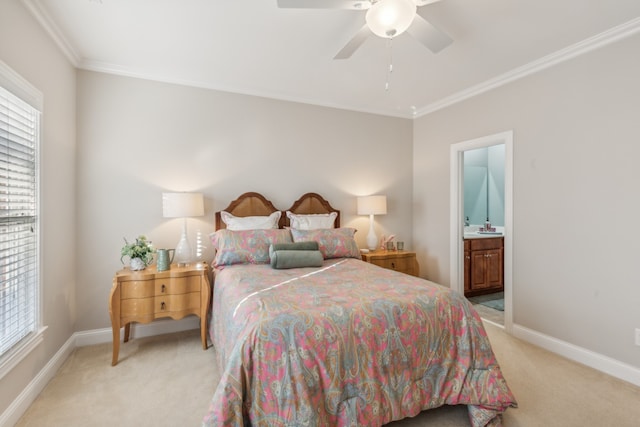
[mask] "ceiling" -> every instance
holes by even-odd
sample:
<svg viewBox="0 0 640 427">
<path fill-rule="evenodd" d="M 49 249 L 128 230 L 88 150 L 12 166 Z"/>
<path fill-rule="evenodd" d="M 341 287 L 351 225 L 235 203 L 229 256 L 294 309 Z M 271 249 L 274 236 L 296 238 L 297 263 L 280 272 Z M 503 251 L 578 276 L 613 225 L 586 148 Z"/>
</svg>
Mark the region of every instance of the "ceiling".
<svg viewBox="0 0 640 427">
<path fill-rule="evenodd" d="M 395 38 L 390 48 L 387 40 L 371 35 L 350 59 L 334 60 L 336 54 L 365 23 L 364 10 L 278 9 L 276 0 L 22 0 L 77 67 L 87 69 L 232 92 L 407 118 L 420 116 L 621 37 L 640 32 L 640 0 L 445 0 L 418 8 L 418 13 L 453 37 L 454 43 L 435 55 L 406 33 Z M 394 70 L 388 78 L 389 63 Z"/>
</svg>

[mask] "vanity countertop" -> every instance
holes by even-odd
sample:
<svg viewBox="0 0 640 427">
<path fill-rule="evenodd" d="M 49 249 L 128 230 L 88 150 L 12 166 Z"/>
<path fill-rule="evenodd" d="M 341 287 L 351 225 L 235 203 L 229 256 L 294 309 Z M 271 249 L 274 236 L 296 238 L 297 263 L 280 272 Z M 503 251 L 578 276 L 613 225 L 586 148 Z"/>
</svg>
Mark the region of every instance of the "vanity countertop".
<svg viewBox="0 0 640 427">
<path fill-rule="evenodd" d="M 479 232 L 480 226 L 470 226 L 465 226 L 463 238 L 466 239 L 477 239 L 503 237 L 504 235 L 504 227 L 496 227 L 496 232 Z"/>
<path fill-rule="evenodd" d="M 463 238 L 466 239 L 483 239 L 490 238 L 503 237 L 503 233 L 501 232 L 489 233 L 469 232 L 465 232 Z"/>
</svg>

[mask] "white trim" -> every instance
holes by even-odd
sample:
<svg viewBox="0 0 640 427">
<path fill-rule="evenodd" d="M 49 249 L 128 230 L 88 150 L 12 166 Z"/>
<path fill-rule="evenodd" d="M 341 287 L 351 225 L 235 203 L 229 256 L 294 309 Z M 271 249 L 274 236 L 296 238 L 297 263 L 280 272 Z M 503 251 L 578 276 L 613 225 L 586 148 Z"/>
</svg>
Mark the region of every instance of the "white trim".
<svg viewBox="0 0 640 427">
<path fill-rule="evenodd" d="M 143 324 L 135 323 L 131 325 L 131 332 L 130 339 L 147 337 L 178 332 L 200 328 L 200 319 L 195 316 L 191 316 L 178 320 L 164 319 L 155 321 L 148 324 Z M 76 337 L 76 347 L 86 346 L 105 343 L 110 343 L 112 340 L 112 328 L 105 328 L 93 330 L 77 332 L 73 335 Z M 121 343 L 123 339 L 123 332 L 121 329 L 120 339 Z"/>
<path fill-rule="evenodd" d="M 632 366 L 612 358 L 535 331 L 520 325 L 513 325 L 513 336 L 528 342 L 544 349 L 600 371 L 609 375 L 640 387 L 640 368 Z"/>
<path fill-rule="evenodd" d="M 15 424 L 33 402 L 76 347 L 111 342 L 111 328 L 77 332 L 72 335 L 45 366 L 4 412 L 0 416 L 0 426 L 11 426 Z M 613 359 L 529 329 L 519 325 L 513 325 L 513 335 L 530 343 L 588 366 L 612 376 L 631 383 L 640 386 L 640 369 Z M 159 321 L 146 325 L 137 324 L 138 328 L 137 335 L 140 337 L 175 332 L 179 330 L 188 330 L 187 325 L 194 323 L 198 323 L 199 319 L 194 316 L 177 321 Z"/>
<path fill-rule="evenodd" d="M 90 345 L 110 343 L 112 339 L 112 328 L 83 331 L 74 333 L 10 405 L 0 416 L 0 427 L 15 425 L 51 379 L 55 376 L 57 372 L 75 348 Z M 159 320 L 149 324 L 132 324 L 131 334 L 138 338 L 166 334 L 195 329 L 200 329 L 200 319 L 195 316 L 191 316 L 177 321 L 167 319 Z"/>
<path fill-rule="evenodd" d="M 75 336 L 72 335 L 32 380 L 4 412 L 0 416 L 0 426 L 11 426 L 15 425 L 28 408 L 35 400 L 40 393 L 49 382 L 55 375 L 59 369 L 71 354 L 75 348 Z"/>
<path fill-rule="evenodd" d="M 303 97 L 290 96 L 268 91 L 259 91 L 227 86 L 217 86 L 206 83 L 182 80 L 168 77 L 138 72 L 117 65 L 95 61 L 82 60 L 77 66 L 82 69 L 187 86 L 267 98 L 291 102 L 295 102 L 393 117 L 415 119 L 479 95 L 571 59 L 633 35 L 640 32 L 640 17 L 627 22 L 524 65 L 444 98 L 409 113 L 403 110 L 373 109 L 335 104 L 330 102 L 322 102 Z"/>
<path fill-rule="evenodd" d="M 242 88 L 234 86 L 214 84 L 207 82 L 188 80 L 163 75 L 137 71 L 120 65 L 97 61 L 87 60 L 83 60 L 76 66 L 81 69 L 109 74 L 160 82 L 165 83 L 211 90 L 243 95 L 259 97 L 275 100 L 297 103 L 371 114 L 408 119 L 413 119 L 413 114 L 399 109 L 395 111 L 384 109 L 369 108 L 362 106 L 358 106 L 339 104 L 332 102 L 315 100 L 305 97 L 288 95 L 273 91 Z"/>
<path fill-rule="evenodd" d="M 48 328 L 44 326 L 27 338 L 18 344 L 6 354 L 2 357 L 0 365 L 0 380 L 8 373 L 39 345 L 43 340 L 44 331 Z"/>
<path fill-rule="evenodd" d="M 465 263 L 459 262 L 460 253 L 463 252 L 463 242 L 461 238 L 463 234 L 461 218 L 464 218 L 463 203 L 463 168 L 459 165 L 463 165 L 463 155 L 464 147 L 459 144 L 455 144 L 450 147 L 450 259 L 450 275 L 449 284 L 450 288 L 463 294 L 464 288 L 464 281 L 460 282 L 460 278 L 464 276 L 463 268 Z"/>
<path fill-rule="evenodd" d="M 268 91 L 258 91 L 226 86 L 217 86 L 206 83 L 189 81 L 134 71 L 125 67 L 97 61 L 83 60 L 78 63 L 78 67 L 87 70 L 168 83 L 268 98 L 285 101 L 303 103 L 320 106 L 401 118 L 415 119 L 479 95 L 571 59 L 633 35 L 640 31 L 640 17 L 627 22 L 584 40 L 500 75 L 439 100 L 409 113 L 401 110 L 393 111 L 385 109 L 373 109 L 335 104 L 330 102 L 320 102 L 309 98 L 284 95 Z"/>
<path fill-rule="evenodd" d="M 138 72 L 117 65 L 94 61 L 81 60 L 78 67 L 87 70 L 138 78 L 168 83 L 268 98 L 285 101 L 303 103 L 320 106 L 394 117 L 414 119 L 426 115 L 494 89 L 589 52 L 633 35 L 640 31 L 640 17 L 632 20 L 529 63 L 498 76 L 408 113 L 402 110 L 374 109 L 342 105 L 329 102 L 321 102 L 303 97 L 288 96 L 268 91 L 259 91 L 227 86 L 222 87 L 200 82 L 189 81 Z"/>
<path fill-rule="evenodd" d="M 35 176 L 36 184 L 36 205 L 37 209 L 36 216 L 37 239 L 36 243 L 37 289 L 35 308 L 35 326 L 37 330 L 33 331 L 0 358 L 0 380 L 6 375 L 38 346 L 43 342 L 45 332 L 47 328 L 42 322 L 42 315 L 43 311 L 42 302 L 41 264 L 40 243 L 42 234 L 40 228 L 41 209 L 40 196 L 40 168 L 41 126 L 41 113 L 43 109 L 44 99 L 43 93 L 25 79 L 4 62 L 0 60 L 0 87 L 7 90 L 20 100 L 28 104 L 37 111 L 37 116 L 35 129 L 37 133 L 36 140 Z"/>
<path fill-rule="evenodd" d="M 89 70 L 168 83 L 268 98 L 360 112 L 409 119 L 420 117 L 463 101 L 573 58 L 633 35 L 640 31 L 640 18 L 636 18 L 541 58 L 486 81 L 439 100 L 409 113 L 401 110 L 373 109 L 335 104 L 330 102 L 321 102 L 304 97 L 296 97 L 265 91 L 258 91 L 244 88 L 215 86 L 207 83 L 190 81 L 139 72 L 118 65 L 83 59 L 42 5 L 42 0 L 21 0 L 25 6 L 51 37 L 56 44 L 75 67 Z"/>
<path fill-rule="evenodd" d="M 40 91 L 4 62 L 0 59 L 0 85 L 23 101 L 27 103 L 40 112 L 43 110 L 44 98 L 42 92 Z"/>
<path fill-rule="evenodd" d="M 43 6 L 41 0 L 22 0 L 22 2 L 32 15 L 49 35 L 62 52 L 76 68 L 80 62 L 80 56 L 65 36 L 63 31 L 59 28 Z"/>
<path fill-rule="evenodd" d="M 503 144 L 505 145 L 505 190 L 504 198 L 505 204 L 504 221 L 504 293 L 505 297 L 504 328 L 510 334 L 513 323 L 513 187 L 513 130 L 504 132 L 454 144 L 450 147 L 450 288 L 462 294 L 464 293 L 463 231 L 463 183 L 462 179 L 463 151 Z"/>
<path fill-rule="evenodd" d="M 501 329 L 504 329 L 504 325 L 501 324 L 488 319 L 482 318 L 481 319 L 484 324 L 489 324 Z"/>
<path fill-rule="evenodd" d="M 576 57 L 633 35 L 640 31 L 640 17 L 632 20 L 548 55 L 498 76 L 447 97 L 416 110 L 414 117 L 420 117 L 426 115 L 481 94 L 543 70 Z"/>
</svg>

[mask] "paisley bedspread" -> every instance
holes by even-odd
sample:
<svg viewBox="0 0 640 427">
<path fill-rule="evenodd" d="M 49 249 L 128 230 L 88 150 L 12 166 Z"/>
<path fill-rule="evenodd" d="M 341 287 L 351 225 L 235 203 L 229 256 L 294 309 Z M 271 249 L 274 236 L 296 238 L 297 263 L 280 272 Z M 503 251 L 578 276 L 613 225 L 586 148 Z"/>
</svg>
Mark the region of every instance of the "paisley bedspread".
<svg viewBox="0 0 640 427">
<path fill-rule="evenodd" d="M 357 259 L 326 260 L 323 267 L 274 270 L 268 265 L 234 265 L 216 271 L 210 333 L 216 349 L 221 378 L 203 422 L 206 426 L 379 426 L 392 421 L 417 415 L 420 411 L 445 405 L 468 404 L 470 422 L 473 427 L 501 425 L 501 414 L 516 402 L 501 373 L 480 318 L 465 298 L 449 289 L 425 280 L 381 268 Z"/>
</svg>

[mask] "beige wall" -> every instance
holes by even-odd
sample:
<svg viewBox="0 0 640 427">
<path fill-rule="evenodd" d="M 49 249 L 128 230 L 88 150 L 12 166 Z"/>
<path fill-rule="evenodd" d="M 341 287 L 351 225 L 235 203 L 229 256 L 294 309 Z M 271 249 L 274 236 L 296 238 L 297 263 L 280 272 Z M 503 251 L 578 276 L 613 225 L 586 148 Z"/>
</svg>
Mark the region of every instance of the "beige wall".
<svg viewBox="0 0 640 427">
<path fill-rule="evenodd" d="M 75 181 L 75 70 L 18 0 L 3 0 L 0 4 L 0 59 L 44 94 L 44 108 L 41 127 L 41 203 L 42 281 L 43 323 L 48 326 L 43 343 L 6 376 L 0 380 L 0 413 L 2 413 L 68 339 L 74 331 L 76 310 L 75 297 Z"/>
<path fill-rule="evenodd" d="M 640 253 L 635 237 L 640 211 L 639 183 L 640 135 L 640 36 L 636 35 L 469 100 L 416 120 L 414 130 L 414 237 L 426 275 L 432 280 L 449 284 L 449 162 L 451 144 L 509 130 L 514 130 L 514 186 L 513 277 L 514 323 L 640 368 L 640 348 L 634 345 L 634 329 L 640 327 L 640 280 L 637 266 Z"/>
<path fill-rule="evenodd" d="M 260 191 L 283 210 L 307 190 L 321 193 L 343 212 L 343 225 L 357 227 L 359 243 L 364 246 L 368 220 L 355 215 L 355 195 L 383 193 L 389 197 L 389 214 L 376 217 L 378 233 L 395 233 L 418 252 L 423 276 L 447 285 L 449 278 L 449 145 L 510 129 L 514 131 L 514 323 L 639 367 L 640 347 L 633 346 L 633 329 L 640 326 L 640 289 L 635 265 L 639 253 L 633 232 L 640 212 L 637 185 L 640 181 L 639 106 L 640 36 L 630 38 L 415 121 L 385 117 L 81 71 L 76 72 L 17 0 L 0 2 L 0 58 L 44 93 L 42 162 L 43 302 L 46 331 L 44 343 L 0 382 L 0 414 L 10 404 L 74 332 L 109 327 L 107 300 L 113 272 L 121 266 L 118 257 L 123 238 L 145 233 L 160 247 L 173 247 L 179 235 L 180 221 L 162 219 L 160 199 L 162 191 L 202 191 L 206 198 L 206 217 L 189 222 L 191 237 L 198 231 L 206 236 L 213 228 L 213 213 L 244 191 Z"/>
<path fill-rule="evenodd" d="M 161 83 L 86 71 L 78 71 L 78 246 L 84 249 L 78 253 L 78 331 L 109 327 L 107 303 L 113 273 L 121 267 L 119 253 L 124 237 L 132 238 L 141 233 L 148 235 L 158 247 L 175 247 L 180 233 L 180 220 L 162 218 L 161 195 L 162 191 L 199 191 L 205 193 L 206 217 L 189 220 L 191 239 L 200 230 L 208 244 L 208 235 L 213 229 L 213 214 L 245 191 L 260 191 L 280 209 L 286 209 L 305 192 L 320 192 L 342 213 L 342 225 L 358 227 L 357 239 L 364 248 L 369 218 L 356 216 L 356 195 L 383 194 L 388 195 L 388 215 L 375 217 L 379 234 L 397 233 L 411 248 L 412 204 L 412 121 Z M 212 253 L 209 246 L 204 257 L 210 261 Z"/>
</svg>

